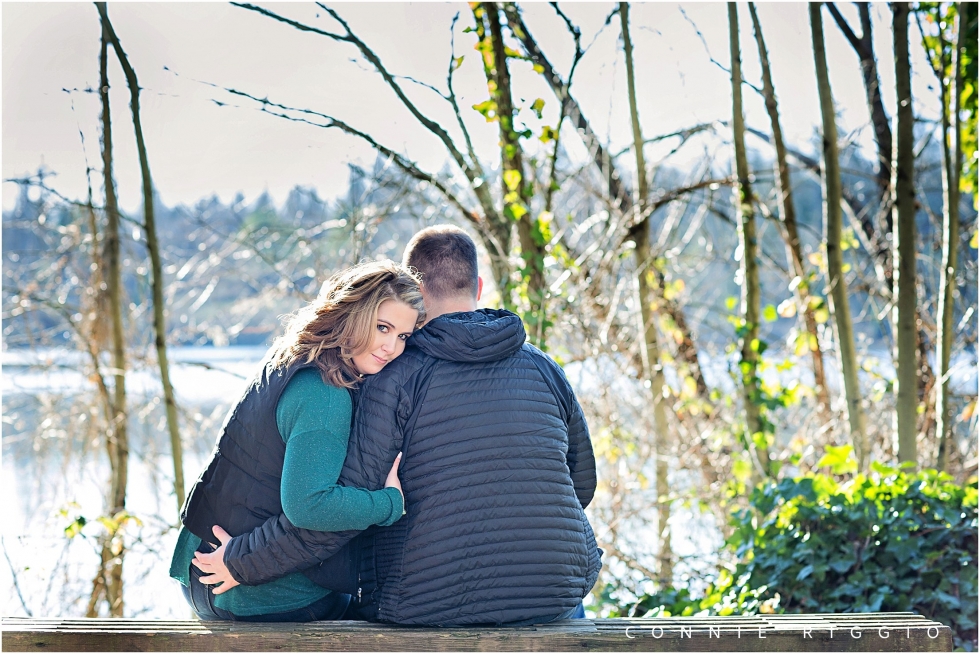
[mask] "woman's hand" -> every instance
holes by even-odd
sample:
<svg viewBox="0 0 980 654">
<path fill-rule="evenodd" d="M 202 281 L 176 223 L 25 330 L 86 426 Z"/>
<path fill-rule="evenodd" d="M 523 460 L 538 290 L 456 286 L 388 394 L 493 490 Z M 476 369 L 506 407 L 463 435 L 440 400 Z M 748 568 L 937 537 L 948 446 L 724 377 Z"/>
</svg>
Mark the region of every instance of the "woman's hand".
<svg viewBox="0 0 980 654">
<path fill-rule="evenodd" d="M 385 484 L 385 488 L 392 487 L 397 489 L 402 496 L 404 505 L 404 495 L 398 475 L 398 468 L 402 455 L 400 451 L 395 459 L 392 467 L 387 476 Z"/>
<path fill-rule="evenodd" d="M 200 577 L 201 584 L 215 585 L 212 590 L 215 595 L 223 593 L 240 584 L 232 576 L 223 560 L 223 556 L 226 545 L 232 538 L 228 533 L 219 526 L 215 525 L 212 530 L 221 544 L 213 553 L 196 552 L 192 564 L 208 575 Z"/>
</svg>

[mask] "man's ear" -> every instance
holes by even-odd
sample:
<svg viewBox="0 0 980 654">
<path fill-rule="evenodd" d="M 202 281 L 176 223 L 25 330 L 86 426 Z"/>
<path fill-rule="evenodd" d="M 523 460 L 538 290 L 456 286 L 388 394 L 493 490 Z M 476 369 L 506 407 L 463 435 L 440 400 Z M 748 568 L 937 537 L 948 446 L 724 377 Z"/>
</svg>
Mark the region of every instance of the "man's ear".
<svg viewBox="0 0 980 654">
<path fill-rule="evenodd" d="M 481 298 L 483 286 L 483 282 L 482 277 L 478 276 L 478 284 L 476 296 L 476 299 L 478 302 Z"/>
</svg>

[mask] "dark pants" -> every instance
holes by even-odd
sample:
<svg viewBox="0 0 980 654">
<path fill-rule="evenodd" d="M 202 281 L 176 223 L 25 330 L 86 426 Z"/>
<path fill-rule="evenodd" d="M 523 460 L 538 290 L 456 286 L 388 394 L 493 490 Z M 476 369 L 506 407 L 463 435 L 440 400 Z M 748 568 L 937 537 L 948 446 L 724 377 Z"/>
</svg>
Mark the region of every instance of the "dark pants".
<svg viewBox="0 0 980 654">
<path fill-rule="evenodd" d="M 231 621 L 270 622 L 306 622 L 322 620 L 338 620 L 343 616 L 350 601 L 350 595 L 333 592 L 303 608 L 279 613 L 243 616 L 238 616 L 215 606 L 213 592 L 210 586 L 201 583 L 202 572 L 192 564 L 190 570 L 190 587 L 181 586 L 185 598 L 199 619 L 206 621 L 226 620 Z"/>
</svg>

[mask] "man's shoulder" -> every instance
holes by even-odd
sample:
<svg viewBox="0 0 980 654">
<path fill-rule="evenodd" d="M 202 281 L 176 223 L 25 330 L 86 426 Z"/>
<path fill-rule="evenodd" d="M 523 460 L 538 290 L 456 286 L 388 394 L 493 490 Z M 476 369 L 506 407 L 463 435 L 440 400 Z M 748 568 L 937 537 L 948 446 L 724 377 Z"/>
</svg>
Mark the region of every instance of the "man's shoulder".
<svg viewBox="0 0 980 654">
<path fill-rule="evenodd" d="M 537 362 L 539 366 L 543 363 L 547 367 L 561 373 L 564 377 L 564 373 L 560 365 L 550 356 L 529 342 L 525 342 L 522 346 L 518 353 L 531 358 L 533 361 Z"/>
<path fill-rule="evenodd" d="M 391 392 L 395 389 L 404 385 L 409 382 L 431 357 L 416 347 L 409 344 L 401 355 L 386 365 L 384 369 L 378 373 L 367 377 L 361 385 L 361 394 Z"/>
</svg>

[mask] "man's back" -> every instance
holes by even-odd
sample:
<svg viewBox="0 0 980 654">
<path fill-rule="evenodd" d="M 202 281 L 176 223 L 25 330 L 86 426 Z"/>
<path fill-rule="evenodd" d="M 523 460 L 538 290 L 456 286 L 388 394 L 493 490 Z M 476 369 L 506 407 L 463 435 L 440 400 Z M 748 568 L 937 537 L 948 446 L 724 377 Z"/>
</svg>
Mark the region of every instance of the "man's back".
<svg viewBox="0 0 980 654">
<path fill-rule="evenodd" d="M 356 469 L 359 458 L 389 448 L 404 448 L 401 476 L 408 513 L 394 526 L 376 532 L 373 549 L 377 586 L 361 599 L 369 618 L 406 624 L 446 624 L 505 623 L 535 618 L 550 619 L 575 608 L 592 587 L 600 565 L 594 537 L 583 511 L 595 489 L 594 461 L 584 417 L 558 365 L 525 342 L 521 320 L 510 312 L 486 310 L 440 316 L 415 335 L 412 347 L 384 373 L 363 385 L 347 463 Z"/>
</svg>

